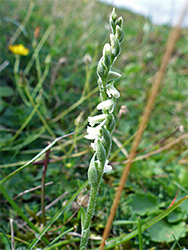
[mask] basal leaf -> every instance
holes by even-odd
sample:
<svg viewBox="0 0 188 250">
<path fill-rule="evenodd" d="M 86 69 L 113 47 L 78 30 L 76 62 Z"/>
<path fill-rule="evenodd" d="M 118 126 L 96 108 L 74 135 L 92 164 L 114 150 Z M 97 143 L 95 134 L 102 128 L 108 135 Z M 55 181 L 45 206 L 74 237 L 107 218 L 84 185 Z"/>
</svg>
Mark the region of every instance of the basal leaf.
<svg viewBox="0 0 188 250">
<path fill-rule="evenodd" d="M 185 226 L 185 222 L 181 222 L 177 224 L 171 224 L 169 223 L 164 219 L 155 224 L 148 229 L 147 230 L 150 236 L 152 241 L 157 242 L 170 242 L 174 241 L 174 236 L 177 240 L 181 237 L 184 237 L 186 228 Z"/>
<path fill-rule="evenodd" d="M 153 213 L 158 207 L 157 197 L 149 193 L 136 193 L 138 194 L 133 194 L 129 196 L 129 198 L 128 203 L 132 210 L 132 213 L 135 214 L 142 216 L 144 215 Z"/>
</svg>

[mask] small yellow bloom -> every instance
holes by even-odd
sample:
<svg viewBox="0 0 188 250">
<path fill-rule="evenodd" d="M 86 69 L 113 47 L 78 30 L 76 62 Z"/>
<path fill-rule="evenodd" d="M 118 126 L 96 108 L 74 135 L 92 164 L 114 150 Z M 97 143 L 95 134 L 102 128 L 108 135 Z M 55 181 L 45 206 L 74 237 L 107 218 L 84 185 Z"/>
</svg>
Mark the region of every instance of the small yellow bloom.
<svg viewBox="0 0 188 250">
<path fill-rule="evenodd" d="M 27 56 L 29 54 L 29 50 L 21 44 L 17 45 L 11 45 L 10 44 L 9 49 L 13 54 Z"/>
</svg>

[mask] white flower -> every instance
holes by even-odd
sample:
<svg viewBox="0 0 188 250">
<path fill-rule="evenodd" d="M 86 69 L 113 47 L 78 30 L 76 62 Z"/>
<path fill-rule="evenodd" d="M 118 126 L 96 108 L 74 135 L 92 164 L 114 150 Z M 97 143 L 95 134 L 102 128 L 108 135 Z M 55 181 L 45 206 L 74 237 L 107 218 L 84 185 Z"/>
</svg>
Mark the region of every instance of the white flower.
<svg viewBox="0 0 188 250">
<path fill-rule="evenodd" d="M 109 164 L 108 166 L 109 161 L 107 160 L 106 160 L 104 168 L 103 173 L 109 173 L 112 169 L 112 168 Z M 99 160 L 95 161 L 98 163 L 99 163 Z"/>
<path fill-rule="evenodd" d="M 99 124 L 97 127 L 93 128 L 88 126 L 87 129 L 87 131 L 88 135 L 84 136 L 86 139 L 92 140 L 97 138 L 97 136 L 98 138 L 100 134 L 100 130 L 101 126 Z"/>
<path fill-rule="evenodd" d="M 97 115 L 92 117 L 88 117 L 88 121 L 91 127 L 92 127 L 96 124 L 100 123 L 106 119 L 107 117 L 107 115 L 105 114 L 100 114 L 102 115 Z"/>
<path fill-rule="evenodd" d="M 120 96 L 120 95 L 119 91 L 115 88 L 113 84 L 108 84 L 106 87 L 108 96 L 111 97 L 112 96 L 116 98 L 119 98 Z"/>
<path fill-rule="evenodd" d="M 104 168 L 103 173 L 109 173 L 112 169 L 112 168 L 109 164 L 108 166 L 109 161 L 107 160 L 106 160 Z"/>
<path fill-rule="evenodd" d="M 87 130 L 88 135 L 84 136 L 85 138 L 90 140 L 94 140 L 100 136 L 100 131 L 103 125 L 105 124 L 106 120 L 105 120 L 98 125 L 99 126 L 93 127 L 89 127 L 88 125 Z"/>
<path fill-rule="evenodd" d="M 100 110 L 104 109 L 109 110 L 110 113 L 112 113 L 114 109 L 114 101 L 111 99 L 104 101 L 100 103 L 97 105 L 97 109 Z"/>
</svg>

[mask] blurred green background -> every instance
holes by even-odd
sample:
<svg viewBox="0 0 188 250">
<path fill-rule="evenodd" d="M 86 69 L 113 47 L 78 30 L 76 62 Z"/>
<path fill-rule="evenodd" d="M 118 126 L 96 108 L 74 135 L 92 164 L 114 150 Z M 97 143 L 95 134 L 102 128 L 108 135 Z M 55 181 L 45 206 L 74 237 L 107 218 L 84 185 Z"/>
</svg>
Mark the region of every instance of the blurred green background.
<svg viewBox="0 0 188 250">
<path fill-rule="evenodd" d="M 97 86 L 96 66 L 101 55 L 104 44 L 109 41 L 110 26 L 108 20 L 112 7 L 92 0 L 48 1 L 21 1 L 3 0 L 0 5 L 1 19 L 1 65 L 8 65 L 1 68 L 0 100 L 1 122 L 0 128 L 1 134 L 0 142 L 1 146 L 1 177 L 5 177 L 31 159 L 57 137 L 73 132 L 76 133 L 62 140 L 50 150 L 50 160 L 46 175 L 46 182 L 54 182 L 46 187 L 45 201 L 46 205 L 65 194 L 56 204 L 46 211 L 47 221 L 51 219 L 76 191 L 87 178 L 87 170 L 92 151 L 88 141 L 83 138 L 87 124 L 87 118 L 95 108 L 99 101 Z M 171 28 L 167 26 L 154 26 L 146 19 L 122 9 L 116 9 L 117 14 L 123 17 L 125 37 L 122 45 L 121 54 L 114 66 L 114 70 L 122 74 L 116 85 L 121 94 L 115 109 L 117 121 L 112 151 L 111 164 L 114 170 L 109 174 L 105 175 L 99 194 L 95 216 L 91 228 L 91 237 L 101 236 L 106 222 L 126 159 L 126 151 L 115 152 L 122 144 L 126 145 L 124 149 L 129 153 L 132 143 L 132 139 L 135 133 L 149 93 L 155 74 L 159 68 L 169 33 Z M 187 140 L 179 140 L 173 147 L 140 161 L 134 163 L 117 212 L 115 220 L 120 221 L 135 221 L 139 215 L 143 222 L 153 217 L 170 205 L 178 191 L 178 198 L 185 196 L 188 192 L 187 171 L 188 159 Z M 187 68 L 188 56 L 188 29 L 182 29 L 181 34 L 170 62 L 147 127 L 139 147 L 138 157 L 160 148 L 185 134 L 188 128 L 187 111 L 188 103 L 187 94 L 188 72 Z M 187 203 L 185 202 L 166 218 L 143 233 L 143 239 L 144 249 L 182 249 L 178 246 L 188 247 L 186 238 L 187 232 L 186 226 L 188 215 Z M 40 231 L 42 227 L 41 215 L 37 215 L 41 208 L 40 199 L 41 193 L 39 189 L 16 198 L 20 192 L 41 185 L 42 166 L 40 162 L 25 169 L 4 184 L 5 189 L 15 202 L 32 221 Z M 63 240 L 69 241 L 64 245 L 53 249 L 78 249 L 78 245 L 80 229 L 80 217 L 79 204 L 78 200 L 71 203 L 68 208 L 52 226 L 47 237 L 51 241 L 61 233 L 73 226 L 77 226 L 74 233 L 64 236 Z M 30 242 L 35 238 L 35 234 L 18 215 L 14 208 L 10 206 L 6 199 L 1 196 L 1 249 L 9 249 L 9 240 L 5 237 L 5 233 L 10 234 L 10 218 L 14 219 L 14 233 L 18 238 Z M 14 72 L 16 57 L 8 48 L 12 41 L 16 44 L 23 44 L 31 52 L 26 56 L 21 56 L 18 72 Z M 131 224 L 123 224 L 116 222 L 113 226 L 109 237 L 115 237 L 127 233 L 136 226 Z M 138 249 L 138 240 L 136 236 L 131 240 L 114 249 Z M 94 237 L 89 248 L 94 249 L 99 242 Z M 24 242 L 16 241 L 16 247 L 25 247 Z M 83 191 L 82 195 L 89 193 L 89 188 Z M 38 247 L 43 249 L 43 243 L 39 242 Z"/>
</svg>

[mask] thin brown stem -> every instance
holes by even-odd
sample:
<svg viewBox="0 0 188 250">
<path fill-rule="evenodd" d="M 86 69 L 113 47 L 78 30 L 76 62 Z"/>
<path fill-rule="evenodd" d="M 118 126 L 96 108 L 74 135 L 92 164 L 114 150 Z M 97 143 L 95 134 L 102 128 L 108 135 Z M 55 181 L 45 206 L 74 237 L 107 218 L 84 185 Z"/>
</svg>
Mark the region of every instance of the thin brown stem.
<svg viewBox="0 0 188 250">
<path fill-rule="evenodd" d="M 145 159 L 149 158 L 149 157 L 162 152 L 170 148 L 176 144 L 177 144 L 184 139 L 188 138 L 188 133 L 186 133 L 184 134 L 172 141 L 162 147 L 159 148 L 153 151 L 151 151 L 143 155 L 138 156 L 134 158 L 133 162 L 139 161 Z M 113 165 L 125 164 L 128 163 L 129 159 L 127 160 L 115 163 Z"/>
<path fill-rule="evenodd" d="M 46 211 L 52 207 L 53 206 L 65 196 L 69 193 L 67 192 L 64 193 L 57 198 L 45 207 L 45 211 Z M 42 210 L 41 210 L 35 214 L 37 215 L 35 216 L 40 216 L 42 214 Z M 29 221 L 32 221 L 34 218 L 35 217 L 31 217 L 30 216 Z M 27 224 L 25 222 L 21 225 L 23 225 L 24 228 Z"/>
<path fill-rule="evenodd" d="M 13 219 L 10 219 L 11 235 L 11 246 L 12 250 L 15 250 L 15 245 L 14 236 L 14 232 Z"/>
<path fill-rule="evenodd" d="M 42 172 L 41 188 L 41 203 L 42 217 L 42 221 L 44 228 L 46 225 L 45 210 L 45 185 L 46 175 L 48 164 L 49 157 L 50 151 L 50 149 L 46 151 L 45 156 L 44 164 Z"/>
<path fill-rule="evenodd" d="M 34 187 L 32 188 L 24 191 L 20 193 L 12 198 L 14 200 L 22 196 L 23 196 L 23 195 L 36 190 L 41 188 L 41 185 L 40 185 L 36 187 Z M 45 186 L 47 186 L 53 184 L 53 182 L 51 181 L 45 184 Z"/>
</svg>

